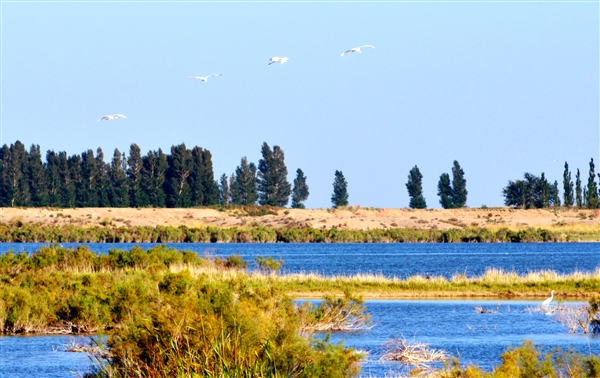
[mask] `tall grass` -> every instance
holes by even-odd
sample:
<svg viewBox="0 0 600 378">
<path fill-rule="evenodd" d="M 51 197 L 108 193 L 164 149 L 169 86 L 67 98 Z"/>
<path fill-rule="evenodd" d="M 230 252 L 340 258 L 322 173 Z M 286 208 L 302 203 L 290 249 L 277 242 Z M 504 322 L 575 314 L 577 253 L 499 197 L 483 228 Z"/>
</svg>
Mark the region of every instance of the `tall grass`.
<svg viewBox="0 0 600 378">
<path fill-rule="evenodd" d="M 392 242 L 429 242 L 446 243 L 469 242 L 555 242 L 578 241 L 600 241 L 600 228 L 579 226 L 555 226 L 548 228 L 512 228 L 492 226 L 488 227 L 470 227 L 446 230 L 400 229 L 385 229 L 351 230 L 333 228 L 327 229 L 320 229 L 309 227 L 267 227 L 263 226 L 222 228 L 209 226 L 194 228 L 183 226 L 176 227 L 164 226 L 103 227 L 99 226 L 86 227 L 70 225 L 62 226 L 54 226 L 31 224 L 18 222 L 10 224 L 0 224 L 0 242 L 108 242 L 112 243 L 123 242 L 152 242 L 156 243 L 173 242 L 197 242 L 260 243 L 274 242 L 297 243 L 338 243 L 353 242 L 357 243 Z"/>
</svg>

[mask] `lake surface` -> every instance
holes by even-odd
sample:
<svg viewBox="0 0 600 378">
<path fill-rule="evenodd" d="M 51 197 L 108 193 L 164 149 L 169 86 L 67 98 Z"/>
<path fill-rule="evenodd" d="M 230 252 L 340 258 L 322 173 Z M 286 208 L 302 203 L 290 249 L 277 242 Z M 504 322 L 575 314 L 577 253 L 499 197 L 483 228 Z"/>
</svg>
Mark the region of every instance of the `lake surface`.
<svg viewBox="0 0 600 378">
<path fill-rule="evenodd" d="M 419 274 L 424 275 L 451 277 L 456 274 L 465 274 L 470 277 L 479 276 L 491 267 L 524 274 L 532 271 L 551 270 L 566 274 L 576 271 L 593 272 L 600 266 L 600 243 L 462 243 L 450 244 L 404 243 L 390 244 L 386 243 L 312 244 L 307 243 L 295 244 L 274 243 L 264 244 L 188 243 L 166 243 L 166 245 L 182 250 L 191 250 L 203 255 L 226 257 L 233 254 L 238 254 L 251 264 L 256 256 L 271 256 L 276 259 L 284 259 L 283 272 L 293 273 L 300 272 L 314 272 L 325 275 L 352 275 L 358 273 L 376 273 L 391 277 L 405 278 Z M 87 245 L 93 252 L 107 253 L 110 248 L 128 249 L 138 244 L 146 249 L 159 244 L 151 243 L 62 243 L 66 248 L 74 248 L 79 245 Z M 33 252 L 45 243 L 0 243 L 0 254 L 9 250 Z"/>
<path fill-rule="evenodd" d="M 396 338 L 404 338 L 409 341 L 428 343 L 432 348 L 441 349 L 458 358 L 463 364 L 474 363 L 489 370 L 500 362 L 500 354 L 509 346 L 519 346 L 524 339 L 531 340 L 546 350 L 555 347 L 572 348 L 580 353 L 600 354 L 600 335 L 569 334 L 564 326 L 543 312 L 529 311 L 539 305 L 540 301 L 502 301 L 497 308 L 498 301 L 476 300 L 366 300 L 367 311 L 371 314 L 375 327 L 361 332 L 332 334 L 331 341 L 338 342 L 344 339 L 344 344 L 368 352 L 368 360 L 363 363 L 364 376 L 379 377 L 402 368 L 401 364 L 392 362 L 382 363 L 377 361 L 385 352 L 384 342 Z M 69 342 L 69 336 L 11 336 L 0 338 L 0 377 L 7 378 L 31 376 L 58 377 L 74 377 L 91 369 L 91 362 L 84 353 L 66 353 L 63 345 Z M 476 313 L 474 309 L 476 305 L 498 311 L 491 314 Z"/>
</svg>

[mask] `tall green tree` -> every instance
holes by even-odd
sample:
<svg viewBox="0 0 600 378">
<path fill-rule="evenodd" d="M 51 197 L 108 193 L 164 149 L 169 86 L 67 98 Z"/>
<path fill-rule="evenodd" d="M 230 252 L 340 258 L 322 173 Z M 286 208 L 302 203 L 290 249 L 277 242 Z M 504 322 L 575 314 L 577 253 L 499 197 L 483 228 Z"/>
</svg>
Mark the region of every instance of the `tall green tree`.
<svg viewBox="0 0 600 378">
<path fill-rule="evenodd" d="M 450 178 L 447 173 L 443 173 L 440 177 L 438 184 L 438 195 L 440 198 L 440 203 L 443 209 L 450 209 L 454 207 L 452 194 L 453 194 L 452 188 L 450 182 Z"/>
<path fill-rule="evenodd" d="M 167 206 L 174 208 L 189 207 L 191 204 L 191 191 L 188 180 L 192 172 L 193 166 L 193 161 L 191 151 L 187 149 L 184 143 L 171 147 L 171 153 L 168 157 L 169 167 L 167 175 L 168 179 Z"/>
<path fill-rule="evenodd" d="M 0 150 L 0 206 L 5 207 L 12 206 L 13 202 L 14 190 L 12 183 L 13 179 L 11 176 L 11 172 L 10 165 L 12 164 L 10 150 L 8 145 L 4 144 Z"/>
<path fill-rule="evenodd" d="M 59 171 L 59 160 L 58 155 L 54 151 L 48 150 L 46 154 L 45 177 L 49 206 L 60 207 L 62 206 L 62 204 L 60 195 L 62 183 Z"/>
<path fill-rule="evenodd" d="M 569 207 L 573 206 L 574 202 L 574 188 L 571 176 L 571 172 L 569 171 L 569 167 L 567 162 L 565 161 L 563 177 L 563 198 L 564 206 Z"/>
<path fill-rule="evenodd" d="M 28 173 L 29 189 L 31 201 L 30 204 L 35 207 L 44 206 L 48 206 L 48 194 L 47 190 L 45 169 L 41 159 L 41 153 L 39 145 L 31 145 L 28 156 Z"/>
<path fill-rule="evenodd" d="M 540 177 L 539 184 L 541 191 L 541 208 L 545 208 L 549 207 L 550 200 L 549 185 L 544 172 L 542 172 Z"/>
<path fill-rule="evenodd" d="M 278 146 L 274 146 L 272 151 L 265 141 L 261 149 L 262 157 L 259 161 L 258 168 L 258 180 L 259 204 L 266 205 L 283 207 L 287 205 L 291 191 L 291 185 L 287 180 L 287 169 L 285 165 L 283 150 Z"/>
<path fill-rule="evenodd" d="M 292 197 L 291 207 L 305 209 L 304 201 L 306 201 L 309 195 L 309 188 L 306 182 L 307 178 L 306 177 L 301 169 L 297 169 L 296 173 L 297 173 L 296 177 L 293 182 Z"/>
<path fill-rule="evenodd" d="M 578 208 L 582 208 L 583 204 L 582 187 L 581 182 L 580 173 L 579 169 L 577 169 L 576 178 L 575 189 L 576 201 L 576 205 Z"/>
<path fill-rule="evenodd" d="M 598 190 L 597 185 L 595 181 L 596 176 L 595 171 L 595 166 L 592 158 L 589 164 L 589 174 L 587 187 L 586 206 L 591 209 L 595 209 L 599 207 Z"/>
<path fill-rule="evenodd" d="M 191 173 L 188 180 L 191 192 L 191 200 L 193 206 L 202 206 L 205 201 L 205 190 L 203 185 L 204 177 L 204 172 L 203 149 L 197 146 L 191 149 L 192 159 L 192 168 Z M 219 191 L 219 199 L 218 203 L 221 203 L 220 194 L 220 189 Z"/>
<path fill-rule="evenodd" d="M 147 201 L 143 198 L 144 194 L 141 186 L 143 161 L 140 147 L 134 143 L 130 145 L 129 155 L 127 159 L 127 170 L 126 172 L 128 180 L 129 198 L 129 207 L 136 207 L 143 206 Z"/>
<path fill-rule="evenodd" d="M 246 157 L 242 157 L 240 164 L 236 169 L 232 177 L 234 177 L 234 181 L 230 188 L 231 191 L 232 203 L 240 205 L 254 205 L 258 199 L 257 182 L 257 169 L 254 163 L 248 163 L 248 162 Z"/>
<path fill-rule="evenodd" d="M 333 208 L 337 208 L 341 206 L 348 206 L 348 201 L 349 195 L 347 189 L 347 183 L 343 174 L 342 171 L 335 170 L 335 176 L 333 184 L 333 193 L 331 199 Z"/>
<path fill-rule="evenodd" d="M 19 141 L 14 142 L 16 143 L 3 147 L 2 158 L 2 188 L 4 206 L 30 206 L 31 202 L 29 180 L 28 174 L 29 166 L 29 157 L 24 145 Z"/>
<path fill-rule="evenodd" d="M 555 180 L 553 185 L 551 186 L 550 191 L 550 195 L 553 207 L 558 207 L 561 205 L 560 201 L 558 185 L 558 182 Z"/>
<path fill-rule="evenodd" d="M 167 156 L 159 149 L 156 151 L 149 151 L 147 155 L 143 156 L 142 160 L 141 181 L 140 185 L 145 195 L 147 202 L 142 205 L 147 206 L 149 205 L 158 208 L 166 207 L 166 196 L 164 186 L 166 173 L 168 166 Z"/>
<path fill-rule="evenodd" d="M 453 179 L 452 180 L 452 208 L 461 208 L 466 206 L 468 192 L 466 188 L 466 180 L 464 176 L 464 172 L 456 159 L 453 163 L 452 172 Z"/>
<path fill-rule="evenodd" d="M 410 170 L 408 177 L 408 181 L 406 185 L 410 199 L 409 203 L 409 207 L 417 209 L 423 209 L 427 207 L 425 199 L 423 195 L 422 182 L 423 177 L 420 171 L 416 165 Z"/>
<path fill-rule="evenodd" d="M 84 181 L 82 171 L 82 159 L 80 155 L 74 154 L 69 157 L 67 161 L 69 170 L 70 179 L 74 188 L 75 200 L 75 207 L 85 207 L 88 199 L 86 183 Z"/>
<path fill-rule="evenodd" d="M 206 206 L 214 205 L 218 203 L 219 191 L 218 184 L 214 177 L 214 173 L 212 159 L 212 155 L 210 151 L 206 149 L 202 149 L 202 163 L 203 165 L 201 181 L 202 181 L 203 193 L 203 200 L 201 205 Z"/>
<path fill-rule="evenodd" d="M 110 207 L 109 190 L 111 186 L 109 175 L 110 166 L 104 162 L 104 155 L 102 150 L 99 146 L 96 151 L 96 165 L 98 173 L 95 182 L 94 187 L 94 191 L 96 192 L 97 202 L 98 207 Z"/>
<path fill-rule="evenodd" d="M 128 186 L 126 157 L 117 149 L 115 149 L 110 166 L 109 175 L 111 184 L 111 188 L 109 190 L 109 196 L 111 207 L 129 207 L 129 191 Z"/>
<path fill-rule="evenodd" d="M 60 190 L 60 195 L 61 199 L 62 207 L 76 207 L 75 194 L 75 184 L 71 178 L 71 174 L 69 164 L 69 159 L 65 151 L 61 151 L 58 155 L 58 163 L 60 179 L 62 184 Z"/>
<path fill-rule="evenodd" d="M 99 171 L 96 158 L 95 158 L 93 150 L 88 150 L 82 153 L 81 158 L 81 184 L 78 191 L 79 195 L 78 200 L 81 207 L 97 207 L 98 205 L 97 191 Z"/>
<path fill-rule="evenodd" d="M 219 181 L 219 204 L 224 205 L 225 205 L 229 204 L 230 200 L 230 195 L 229 182 L 228 178 L 226 174 L 222 174 L 222 175 Z"/>
</svg>

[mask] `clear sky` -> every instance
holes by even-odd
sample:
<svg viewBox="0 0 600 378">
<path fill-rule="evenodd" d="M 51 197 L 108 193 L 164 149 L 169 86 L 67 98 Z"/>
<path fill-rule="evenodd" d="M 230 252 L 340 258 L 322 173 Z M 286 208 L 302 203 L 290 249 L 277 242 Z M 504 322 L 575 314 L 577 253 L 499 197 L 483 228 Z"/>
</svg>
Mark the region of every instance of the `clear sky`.
<svg viewBox="0 0 600 378">
<path fill-rule="evenodd" d="M 423 175 L 424 194 L 429 207 L 440 208 L 436 185 L 442 173 L 450 173 L 453 160 L 458 160 L 466 174 L 469 207 L 503 205 L 502 188 L 528 171 L 558 181 L 561 194 L 563 165 L 566 160 L 573 171 L 579 168 L 586 183 L 590 158 L 598 160 L 600 143 L 599 100 L 599 2 L 453 2 L 327 3 L 79 2 L 3 2 L 2 6 L 2 143 L 39 144 L 44 154 L 49 149 L 73 154 L 101 147 L 108 162 L 115 148 L 127 152 L 131 143 L 138 143 L 143 153 L 161 148 L 168 153 L 171 146 L 184 142 L 190 148 L 196 145 L 212 151 L 215 177 L 232 173 L 244 155 L 257 164 L 263 142 L 283 148 L 291 183 L 298 167 L 305 172 L 311 193 L 306 204 L 309 208 L 329 208 L 335 169 L 343 172 L 348 182 L 349 202 L 353 205 L 380 207 L 408 207 L 409 198 L 405 186 L 410 168 L 417 165 Z M 365 44 L 377 47 L 341 57 L 342 51 Z M 128 118 L 98 122 L 100 116 L 119 113 Z M 289 57 L 289 63 L 267 65 L 272 56 Z M 204 82 L 186 77 L 223 73 Z"/>
</svg>

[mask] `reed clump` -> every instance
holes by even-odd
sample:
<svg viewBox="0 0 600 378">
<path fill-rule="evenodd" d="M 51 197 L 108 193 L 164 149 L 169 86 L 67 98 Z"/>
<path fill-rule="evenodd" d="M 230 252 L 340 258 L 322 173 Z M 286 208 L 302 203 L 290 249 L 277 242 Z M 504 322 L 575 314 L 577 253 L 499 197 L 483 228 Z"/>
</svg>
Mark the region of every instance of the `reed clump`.
<svg viewBox="0 0 600 378">
<path fill-rule="evenodd" d="M 347 291 L 343 297 L 338 298 L 327 296 L 316 306 L 308 302 L 303 303 L 299 308 L 300 324 L 301 322 L 300 330 L 303 332 L 330 332 L 355 331 L 372 329 L 373 325 L 370 319 L 370 315 L 365 312 L 366 308 L 362 299 L 353 295 Z"/>
<path fill-rule="evenodd" d="M 428 344 L 419 342 L 410 342 L 403 338 L 398 338 L 387 341 L 384 346 L 386 351 L 379 360 L 382 361 L 396 361 L 405 365 L 409 365 L 430 371 L 432 363 L 447 361 L 450 357 L 444 350 L 432 348 Z"/>
</svg>

